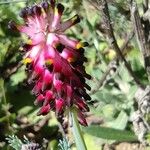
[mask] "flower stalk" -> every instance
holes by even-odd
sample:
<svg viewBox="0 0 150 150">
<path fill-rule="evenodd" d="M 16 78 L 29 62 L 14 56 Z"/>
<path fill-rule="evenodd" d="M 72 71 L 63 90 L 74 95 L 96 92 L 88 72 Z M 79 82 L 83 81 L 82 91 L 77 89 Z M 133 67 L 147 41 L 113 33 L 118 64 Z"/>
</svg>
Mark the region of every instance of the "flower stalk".
<svg viewBox="0 0 150 150">
<path fill-rule="evenodd" d="M 73 109 L 72 111 L 71 109 L 70 116 L 71 114 L 72 126 L 72 130 L 74 137 L 77 149 L 78 150 L 87 150 L 87 148 L 82 134 L 79 123 L 77 119 L 77 113 L 75 109 Z"/>
</svg>

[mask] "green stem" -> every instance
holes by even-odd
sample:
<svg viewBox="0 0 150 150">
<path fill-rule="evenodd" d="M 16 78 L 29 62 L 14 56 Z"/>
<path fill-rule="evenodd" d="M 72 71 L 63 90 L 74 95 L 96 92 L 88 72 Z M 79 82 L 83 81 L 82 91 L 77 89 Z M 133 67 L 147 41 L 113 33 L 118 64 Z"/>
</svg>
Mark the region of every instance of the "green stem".
<svg viewBox="0 0 150 150">
<path fill-rule="evenodd" d="M 1 84 L 1 88 L 3 97 L 3 104 L 6 105 L 7 104 L 5 92 L 4 85 L 4 80 L 2 79 L 0 79 Z"/>
<path fill-rule="evenodd" d="M 5 107 L 7 104 L 7 103 L 5 91 L 5 86 L 4 81 L 1 77 L 0 79 L 0 89 L 2 92 L 3 99 L 2 103 Z M 8 110 L 4 109 L 4 111 L 6 115 L 5 117 L 7 118 L 5 118 L 6 120 L 8 129 L 10 127 L 9 118 L 10 114 Z M 0 118 L 1 119 L 3 120 L 4 118 Z"/>
<path fill-rule="evenodd" d="M 75 110 L 73 110 L 71 111 L 72 125 L 72 131 L 74 136 L 77 149 L 78 150 L 87 150 L 87 148 L 85 144 L 84 138 L 83 138 L 79 124 L 77 118 L 77 114 Z"/>
</svg>

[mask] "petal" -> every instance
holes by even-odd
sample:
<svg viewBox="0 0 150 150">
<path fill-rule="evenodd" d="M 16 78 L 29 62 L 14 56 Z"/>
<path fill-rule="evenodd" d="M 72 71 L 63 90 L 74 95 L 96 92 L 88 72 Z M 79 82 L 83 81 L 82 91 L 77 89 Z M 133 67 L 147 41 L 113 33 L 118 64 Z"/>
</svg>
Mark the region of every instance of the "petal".
<svg viewBox="0 0 150 150">
<path fill-rule="evenodd" d="M 50 109 L 50 105 L 49 104 L 45 106 L 42 106 L 40 110 L 37 114 L 38 115 L 47 115 L 49 113 Z"/>
<path fill-rule="evenodd" d="M 33 94 L 38 95 L 36 94 L 40 93 L 42 86 L 42 82 L 40 81 L 38 81 L 35 85 L 32 91 Z"/>
<path fill-rule="evenodd" d="M 79 42 L 76 40 L 69 39 L 66 35 L 60 35 L 57 37 L 59 37 L 61 44 L 62 44 L 71 48 L 76 49 L 76 47 Z"/>
<path fill-rule="evenodd" d="M 51 90 L 47 90 L 49 91 L 46 91 L 45 98 L 46 101 L 50 101 L 51 100 L 53 96 L 53 92 Z"/>
<path fill-rule="evenodd" d="M 56 107 L 55 105 L 56 108 L 56 112 L 57 114 L 62 112 L 64 105 L 64 101 L 61 97 L 60 99 L 56 99 L 55 102 Z"/>
<path fill-rule="evenodd" d="M 82 115 L 84 114 L 79 111 L 81 110 L 78 110 L 78 120 L 80 124 L 84 126 L 88 126 L 87 122 L 84 115 Z"/>
<path fill-rule="evenodd" d="M 84 101 L 85 100 L 79 99 L 76 101 L 76 103 L 78 107 L 81 111 L 85 111 L 85 112 L 89 111 L 89 107 L 87 105 Z"/>
<path fill-rule="evenodd" d="M 61 91 L 63 84 L 63 82 L 59 80 L 54 79 L 53 83 L 55 88 L 57 91 Z"/>
<path fill-rule="evenodd" d="M 54 43 L 59 43 L 59 38 L 53 33 L 49 33 L 47 36 L 47 43 L 45 44 L 52 46 L 53 46 Z"/>
<path fill-rule="evenodd" d="M 60 24 L 59 29 L 60 32 L 63 32 L 72 26 L 80 22 L 80 19 L 78 15 L 73 16 L 71 19 L 70 19 Z"/>
<path fill-rule="evenodd" d="M 36 99 L 34 103 L 36 105 L 43 103 L 43 102 L 45 98 L 43 95 L 44 94 L 40 94 Z"/>
<path fill-rule="evenodd" d="M 42 91 L 44 91 L 48 85 L 52 82 L 53 76 L 47 69 L 45 69 L 44 74 L 42 79 L 43 83 L 42 87 Z"/>
</svg>

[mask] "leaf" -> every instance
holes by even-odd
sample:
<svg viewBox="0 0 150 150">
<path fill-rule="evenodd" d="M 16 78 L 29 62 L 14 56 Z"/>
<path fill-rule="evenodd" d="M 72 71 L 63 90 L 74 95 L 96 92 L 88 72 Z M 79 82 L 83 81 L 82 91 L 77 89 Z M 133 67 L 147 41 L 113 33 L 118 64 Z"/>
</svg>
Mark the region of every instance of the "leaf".
<svg viewBox="0 0 150 150">
<path fill-rule="evenodd" d="M 101 108 L 102 112 L 103 115 L 105 119 L 110 120 L 114 119 L 114 116 L 116 112 L 115 107 L 113 104 L 107 104 L 105 105 Z M 100 108 L 99 107 L 99 109 L 100 109 Z"/>
<path fill-rule="evenodd" d="M 124 82 L 128 82 L 132 81 L 132 78 L 128 72 L 128 71 L 124 65 L 125 64 L 120 64 L 119 70 L 119 74 L 121 78 L 122 81 Z"/>
<path fill-rule="evenodd" d="M 108 90 L 104 90 L 102 91 L 103 90 L 99 91 L 94 95 L 92 96 L 93 100 L 94 98 L 98 100 L 98 101 L 102 101 L 108 104 L 113 103 L 117 101 L 118 101 L 118 102 L 122 100 L 122 96 L 121 98 L 117 95 L 113 94 L 113 92 L 110 93 Z"/>
<path fill-rule="evenodd" d="M 128 121 L 128 117 L 126 113 L 123 111 L 121 111 L 116 119 L 117 120 L 112 121 L 107 123 L 107 125 L 116 129 L 120 129 L 121 130 L 125 129 L 126 126 Z"/>
<path fill-rule="evenodd" d="M 94 150 L 101 150 L 102 142 L 102 140 L 97 138 L 98 137 L 94 137 L 88 134 L 84 134 L 84 138 L 87 148 L 87 150 L 92 150 L 94 146 Z M 91 139 L 92 139 L 92 140 L 91 141 Z"/>
<path fill-rule="evenodd" d="M 25 68 L 24 66 L 20 68 L 19 69 L 16 73 L 11 76 L 11 85 L 14 86 L 20 83 L 21 82 L 25 79 L 26 79 Z"/>
<path fill-rule="evenodd" d="M 129 131 L 125 131 L 124 129 L 124 131 L 116 129 L 104 127 L 100 127 L 100 126 L 93 125 L 93 126 L 86 127 L 86 129 L 84 126 L 83 131 L 91 135 L 101 138 L 109 140 L 125 141 L 133 141 L 137 140 L 136 136 L 134 135 L 135 134 Z"/>
</svg>

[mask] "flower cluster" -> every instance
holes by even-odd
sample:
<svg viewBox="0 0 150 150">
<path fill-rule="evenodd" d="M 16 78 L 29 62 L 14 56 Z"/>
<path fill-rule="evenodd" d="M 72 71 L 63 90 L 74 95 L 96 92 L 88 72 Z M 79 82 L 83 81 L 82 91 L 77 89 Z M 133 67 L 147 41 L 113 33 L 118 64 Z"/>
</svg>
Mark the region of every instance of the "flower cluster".
<svg viewBox="0 0 150 150">
<path fill-rule="evenodd" d="M 64 33 L 67 29 L 79 22 L 80 20 L 79 16 L 77 15 L 66 21 L 62 22 L 61 20 L 62 14 L 64 10 L 64 6 L 60 3 L 56 4 L 54 0 L 50 0 L 49 2 L 44 2 L 35 5 L 31 7 L 24 8 L 20 14 L 20 15 L 24 20 L 25 23 L 22 25 L 16 25 L 12 20 L 9 24 L 10 28 L 18 30 L 22 33 L 24 33 L 28 36 L 29 40 L 28 42 L 22 45 L 22 51 L 25 52 L 23 62 L 26 64 L 28 72 L 28 83 L 34 86 L 32 91 L 37 97 L 35 101 L 35 105 L 42 105 L 37 115 L 46 115 L 50 110 L 55 111 L 57 116 L 58 115 L 63 113 L 69 108 L 73 107 L 77 110 L 79 123 L 85 126 L 88 124 L 85 119 L 84 112 L 89 111 L 89 109 L 85 101 L 86 100 L 90 100 L 90 96 L 86 93 L 86 89 L 90 90 L 90 87 L 85 83 L 85 78 L 89 79 L 92 77 L 85 72 L 85 68 L 82 64 L 87 60 L 84 54 L 84 49 L 83 47 L 87 46 L 87 42 L 80 42 L 80 41 L 68 38 Z"/>
</svg>

